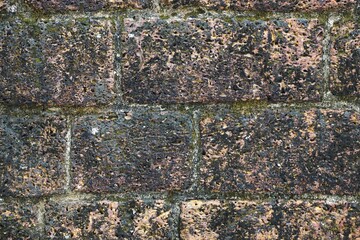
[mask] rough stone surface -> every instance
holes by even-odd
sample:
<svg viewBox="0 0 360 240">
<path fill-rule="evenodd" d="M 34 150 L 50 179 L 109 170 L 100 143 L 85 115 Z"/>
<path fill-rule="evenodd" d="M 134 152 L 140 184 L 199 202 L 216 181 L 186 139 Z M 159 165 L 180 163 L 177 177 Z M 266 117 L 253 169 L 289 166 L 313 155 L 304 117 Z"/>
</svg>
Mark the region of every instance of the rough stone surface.
<svg viewBox="0 0 360 240">
<path fill-rule="evenodd" d="M 249 10 L 272 11 L 279 11 L 283 12 L 290 11 L 302 11 L 304 12 L 335 9 L 336 10 L 347 9 L 351 9 L 355 6 L 356 0 L 299 0 L 239 0 L 235 1 L 221 0 L 160 0 L 160 4 L 163 6 L 170 6 L 174 8 L 190 5 L 195 6 L 206 7 L 212 10 L 222 10 L 226 9 L 235 10 Z"/>
<path fill-rule="evenodd" d="M 72 155 L 73 166 L 72 170 L 73 180 L 73 187 L 76 191 L 97 192 L 140 191 L 160 191 L 181 190 L 188 186 L 191 174 L 190 161 L 190 152 L 191 124 L 188 117 L 180 113 L 167 111 L 155 112 L 148 110 L 136 110 L 132 111 L 124 111 L 117 114 L 107 113 L 103 115 L 82 117 L 76 120 L 74 128 Z"/>
<path fill-rule="evenodd" d="M 36 208 L 32 206 L 30 202 L 17 203 L 11 202 L 13 203 L 4 202 L 0 202 L 0 239 L 9 239 L 7 240 L 16 239 L 38 239 L 39 236 L 37 226 L 36 228 L 37 220 L 37 212 Z"/>
<path fill-rule="evenodd" d="M 52 88 L 51 97 L 50 102 L 59 105 L 93 105 L 109 103 L 113 96 L 115 86 L 114 73 L 114 59 L 115 55 L 114 50 L 114 25 L 111 20 L 86 18 L 84 19 L 76 18 L 78 19 L 67 19 L 45 23 L 46 31 L 44 47 L 45 66 L 44 73 L 46 77 L 45 85 Z"/>
<path fill-rule="evenodd" d="M 177 18 L 166 19 L 150 18 L 126 18 L 123 36 L 124 47 L 123 54 L 123 89 L 125 99 L 130 102 L 143 103 L 211 102 L 227 102 L 239 100 L 250 100 L 257 99 L 275 101 L 315 101 L 320 99 L 320 85 L 322 81 L 321 64 L 323 29 L 317 20 L 291 19 L 268 21 L 250 21 L 246 20 L 238 21 L 224 17 L 220 18 L 189 18 L 185 20 Z"/>
<path fill-rule="evenodd" d="M 93 11 L 100 10 L 105 8 L 116 9 L 123 9 L 127 8 L 142 9 L 150 7 L 150 0 L 90 0 L 57 0 L 53 1 L 43 0 L 27 0 L 34 8 L 48 12 L 77 11 Z"/>
<path fill-rule="evenodd" d="M 279 204 L 273 203 L 263 203 L 248 201 L 221 201 L 217 200 L 207 201 L 192 200 L 192 201 L 182 203 L 181 210 L 181 235 L 182 239 L 202 239 L 206 240 L 217 239 L 357 239 L 359 236 L 359 205 L 350 203 L 338 204 L 327 203 L 320 201 L 313 202 L 297 201 L 291 201 Z"/>
<path fill-rule="evenodd" d="M 272 205 L 267 203 L 259 204 L 255 202 L 236 201 L 226 202 L 217 200 L 207 201 L 194 200 L 182 203 L 181 208 L 181 224 L 180 230 L 182 239 L 201 239 L 205 240 L 216 239 L 276 239 L 278 232 L 273 220 L 274 216 L 274 211 Z"/>
<path fill-rule="evenodd" d="M 359 158 L 360 142 L 358 137 L 360 133 L 360 115 L 354 111 L 309 109 L 305 111 L 291 110 L 267 110 L 258 113 L 246 114 L 232 112 L 227 110 L 219 111 L 212 116 L 204 116 L 201 122 L 201 136 L 203 148 L 200 172 L 201 185 L 207 190 L 216 192 L 241 191 L 257 193 L 299 194 L 308 193 L 335 194 L 357 194 L 360 189 L 360 178 L 359 174 L 360 164 Z"/>
<path fill-rule="evenodd" d="M 115 201 L 103 200 L 103 201 L 88 203 L 67 203 L 63 204 L 51 203 L 47 206 L 47 211 L 45 217 L 45 226 L 46 234 L 49 238 L 62 239 L 66 238 L 75 239 L 144 239 L 172 239 L 170 228 L 171 220 L 170 215 L 171 211 L 170 206 L 163 201 L 159 200 L 153 202 L 133 201 L 122 203 Z"/>
<path fill-rule="evenodd" d="M 6 2 L 4 0 L 0 0 L 0 11 L 2 11 L 6 6 Z"/>
<path fill-rule="evenodd" d="M 36 104 L 57 105 L 90 106 L 109 103 L 113 97 L 114 87 L 114 46 L 113 37 L 114 29 L 112 21 L 103 19 L 91 19 L 60 19 L 48 21 L 38 21 L 13 19 L 0 25 L 0 42 L 2 46 L 0 50 L 0 69 L 1 73 L 0 80 L 0 101 L 14 105 L 25 104 Z"/>
<path fill-rule="evenodd" d="M 331 66 L 331 78 L 330 87 L 333 94 L 337 96 L 353 96 L 360 97 L 360 30 L 359 25 L 354 22 L 338 22 L 332 30 Z"/>
<path fill-rule="evenodd" d="M 64 163 L 66 127 L 66 120 L 60 116 L 34 117 L 28 116 L 18 117 L 0 116 L 0 195 L 31 196 L 39 196 L 63 192 L 65 181 L 65 170 Z"/>
</svg>

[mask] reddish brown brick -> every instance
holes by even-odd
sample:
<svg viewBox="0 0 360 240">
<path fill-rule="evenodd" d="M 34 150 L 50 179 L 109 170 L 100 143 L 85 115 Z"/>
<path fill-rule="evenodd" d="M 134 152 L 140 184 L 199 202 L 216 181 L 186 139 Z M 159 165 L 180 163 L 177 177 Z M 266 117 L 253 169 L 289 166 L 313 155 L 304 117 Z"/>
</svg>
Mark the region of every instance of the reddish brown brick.
<svg viewBox="0 0 360 240">
<path fill-rule="evenodd" d="M 86 116 L 77 119 L 74 128 L 72 153 L 73 165 L 72 170 L 74 190 L 85 192 L 110 192 L 133 191 L 169 191 L 185 189 L 189 184 L 189 179 L 191 175 L 190 162 L 190 147 L 191 129 L 189 117 L 177 112 L 141 110 L 134 109 L 116 113 L 108 113 L 96 116 Z"/>
<path fill-rule="evenodd" d="M 360 97 L 360 67 L 359 69 L 360 61 L 360 30 L 358 24 L 354 22 L 348 22 L 344 23 L 342 21 L 336 24 L 332 30 L 331 65 L 331 78 L 330 87 L 333 94 L 337 96 L 353 96 Z"/>
<path fill-rule="evenodd" d="M 114 95 L 115 84 L 114 75 L 114 47 L 114 24 L 111 20 L 103 19 L 83 18 L 85 19 L 76 18 L 78 19 L 61 19 L 44 24 L 46 29 L 44 36 L 44 48 L 43 50 L 45 62 L 44 74 L 46 78 L 43 83 L 50 88 L 51 85 L 49 104 L 60 105 L 83 105 L 90 106 L 109 103 L 112 99 Z"/>
<path fill-rule="evenodd" d="M 94 11 L 104 9 L 129 9 L 127 8 L 139 9 L 150 8 L 150 0 L 90 0 L 57 0 L 53 1 L 43 0 L 27 0 L 33 7 L 39 10 L 48 12 L 79 11 Z"/>
<path fill-rule="evenodd" d="M 359 205 L 352 203 L 327 203 L 323 201 L 308 202 L 304 201 L 291 201 L 278 204 L 274 203 L 265 203 L 249 201 L 220 201 L 218 200 L 206 201 L 193 200 L 188 202 L 184 202 L 181 207 L 181 235 L 182 239 L 202 239 L 206 240 L 219 239 L 357 239 L 360 230 Z"/>
<path fill-rule="evenodd" d="M 114 25 L 112 21 L 104 19 L 80 18 L 74 19 L 60 19 L 41 21 L 13 19 L 0 25 L 0 42 L 3 46 L 0 50 L 0 69 L 1 73 L 0 80 L 0 101 L 14 105 L 27 104 L 90 106 L 109 103 L 113 99 L 115 86 L 114 73 Z"/>
<path fill-rule="evenodd" d="M 317 20 L 292 19 L 268 21 L 237 21 L 226 18 L 189 18 L 185 20 L 181 18 L 171 18 L 166 20 L 150 17 L 143 19 L 126 18 L 123 36 L 124 47 L 123 54 L 123 89 L 125 99 L 130 102 L 143 103 L 212 102 L 227 102 L 244 100 L 297 101 L 316 101 L 320 99 L 320 88 L 322 80 L 321 65 L 323 29 Z"/>
<path fill-rule="evenodd" d="M 0 239 L 39 239 L 40 233 L 38 226 L 37 215 L 37 209 L 29 202 L 17 203 L 14 201 L 9 202 L 0 202 Z"/>
<path fill-rule="evenodd" d="M 324 10 L 336 10 L 351 9 L 355 6 L 356 0 L 299 0 L 239 0 L 235 1 L 221 0 L 160 0 L 160 4 L 164 7 L 169 6 L 175 8 L 188 5 L 205 7 L 212 10 L 222 10 L 226 9 L 235 10 L 249 10 L 272 11 L 279 11 L 283 12 L 290 11 L 300 11 L 304 12 Z"/>
<path fill-rule="evenodd" d="M 52 202 L 46 207 L 45 226 L 47 236 L 51 238 L 61 239 L 65 238 L 76 239 L 142 239 L 173 239 L 170 230 L 171 220 L 170 216 L 171 210 L 170 206 L 163 201 L 159 200 L 152 202 L 137 201 L 121 202 L 104 200 L 95 202 L 87 203 L 72 202 L 68 203 L 58 203 Z"/>
<path fill-rule="evenodd" d="M 18 117 L 0 116 L 0 123 L 0 195 L 31 196 L 39 196 L 63 192 L 65 184 L 65 152 L 66 120 L 60 116 L 34 117 L 26 116 Z"/>
<path fill-rule="evenodd" d="M 359 156 L 360 142 L 358 138 L 360 131 L 360 115 L 355 111 L 310 109 L 305 111 L 295 110 L 266 110 L 251 114 L 228 110 L 219 110 L 212 115 L 204 116 L 201 122 L 201 135 L 203 151 L 200 170 L 201 185 L 207 190 L 215 192 L 238 192 L 289 194 L 317 193 L 326 194 L 357 194 L 360 189 L 359 169 L 360 165 Z"/>
</svg>

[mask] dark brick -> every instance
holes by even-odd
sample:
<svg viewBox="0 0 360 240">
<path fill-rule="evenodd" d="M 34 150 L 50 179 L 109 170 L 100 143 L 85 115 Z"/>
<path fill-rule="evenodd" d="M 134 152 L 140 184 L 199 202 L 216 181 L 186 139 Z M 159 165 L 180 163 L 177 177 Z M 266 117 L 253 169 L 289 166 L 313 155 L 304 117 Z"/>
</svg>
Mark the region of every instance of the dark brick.
<svg viewBox="0 0 360 240">
<path fill-rule="evenodd" d="M 131 201 L 124 203 L 114 201 L 104 200 L 99 202 L 83 203 L 76 202 L 60 204 L 52 202 L 47 207 L 45 222 L 46 235 L 51 238 L 62 239 L 66 238 L 77 239 L 147 239 L 172 239 L 170 228 L 171 221 L 170 214 L 171 210 L 169 205 L 160 200 L 152 202 L 136 201 Z"/>
<path fill-rule="evenodd" d="M 205 7 L 212 10 L 222 10 L 226 9 L 235 10 L 248 10 L 271 11 L 279 11 L 283 12 L 292 11 L 299 11 L 304 12 L 326 10 L 338 10 L 351 9 L 355 6 L 356 0 L 299 0 L 240 0 L 236 1 L 218 0 L 160 0 L 160 4 L 164 7 L 169 6 L 176 8 L 182 6 L 188 6 L 186 5 Z"/>
<path fill-rule="evenodd" d="M 150 8 L 150 0 L 57 0 L 53 1 L 43 0 L 27 0 L 34 8 L 40 10 L 48 12 L 52 12 L 75 11 L 94 11 L 104 9 L 125 9 L 130 8 L 139 9 Z"/>
<path fill-rule="evenodd" d="M 39 196 L 62 192 L 65 184 L 65 170 L 64 163 L 66 127 L 66 123 L 65 119 L 59 116 L 37 117 L 32 117 L 28 116 L 18 117 L 0 116 L 0 171 L 2 172 L 0 181 L 0 195 L 33 196 Z"/>
<path fill-rule="evenodd" d="M 14 201 L 10 203 L 6 202 L 0 202 L 0 239 L 35 239 L 39 239 L 39 234 L 37 226 L 37 209 L 28 202 L 21 203 L 15 203 Z"/>
<path fill-rule="evenodd" d="M 333 94 L 337 96 L 354 96 L 359 97 L 360 95 L 360 47 L 360 30 L 358 25 L 354 22 L 341 22 L 332 29 L 331 68 L 331 80 L 330 87 Z"/>
<path fill-rule="evenodd" d="M 108 103 L 113 97 L 115 87 L 114 72 L 114 25 L 111 20 L 101 19 L 86 19 L 63 19 L 46 23 L 46 27 L 44 45 L 44 50 L 45 66 L 44 73 L 46 77 L 45 85 L 52 88 L 49 103 L 56 105 L 84 105 L 89 106 Z"/>
<path fill-rule="evenodd" d="M 14 105 L 27 104 L 90 106 L 109 103 L 113 97 L 114 89 L 114 48 L 113 37 L 114 29 L 112 21 L 104 19 L 57 19 L 49 21 L 43 21 L 31 22 L 30 20 L 22 21 L 18 19 L 13 19 L 8 22 L 4 22 L 0 27 L 0 42 L 3 46 L 0 50 L 0 69 L 1 73 L 0 80 L 0 101 Z"/>
<path fill-rule="evenodd" d="M 190 120 L 186 116 L 176 112 L 170 112 L 164 111 L 158 112 L 142 110 L 135 110 L 116 114 L 108 113 L 97 116 L 87 116 L 77 119 L 74 128 L 74 132 L 72 152 L 73 164 L 72 172 L 74 180 L 73 187 L 76 191 L 89 192 L 151 191 L 181 190 L 188 186 L 191 173 L 190 168 L 190 145 L 191 131 Z"/>
<path fill-rule="evenodd" d="M 293 110 L 267 110 L 263 112 L 248 114 L 235 111 L 222 110 L 211 116 L 204 116 L 201 122 L 201 135 L 203 147 L 202 165 L 200 171 L 201 183 L 204 188 L 215 192 L 240 191 L 259 193 L 296 194 L 310 193 L 333 194 L 357 194 L 360 189 L 360 178 L 359 173 L 360 165 L 359 156 L 360 142 L 358 137 L 360 133 L 360 115 L 354 111 L 309 109 L 305 111 Z"/>
<path fill-rule="evenodd" d="M 143 103 L 210 102 L 225 102 L 257 99 L 275 101 L 316 101 L 320 99 L 320 88 L 322 80 L 321 65 L 323 29 L 317 20 L 291 19 L 268 21 L 233 21 L 224 17 L 203 19 L 199 18 L 190 18 L 186 20 L 175 18 L 164 20 L 155 18 L 137 19 L 129 18 L 125 19 L 125 31 L 123 35 L 124 48 L 123 53 L 123 89 L 125 99 L 130 102 Z"/>
<path fill-rule="evenodd" d="M 357 239 L 359 235 L 360 220 L 359 215 L 359 205 L 352 203 L 327 203 L 323 201 L 308 202 L 304 201 L 291 201 L 278 204 L 272 203 L 262 203 L 250 201 L 221 201 L 217 200 L 207 201 L 201 201 L 193 200 L 188 202 L 184 202 L 181 207 L 181 235 L 182 239 Z"/>
</svg>

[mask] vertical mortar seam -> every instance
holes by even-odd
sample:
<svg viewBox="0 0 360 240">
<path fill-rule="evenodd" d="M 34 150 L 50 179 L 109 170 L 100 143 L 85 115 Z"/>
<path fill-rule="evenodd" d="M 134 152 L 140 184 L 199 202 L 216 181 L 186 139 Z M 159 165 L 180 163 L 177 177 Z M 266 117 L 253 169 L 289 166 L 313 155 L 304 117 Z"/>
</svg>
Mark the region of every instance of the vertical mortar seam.
<svg viewBox="0 0 360 240">
<path fill-rule="evenodd" d="M 200 159 L 201 140 L 200 137 L 200 116 L 199 118 L 200 111 L 201 110 L 197 109 L 193 111 L 192 118 L 193 129 L 192 130 L 192 148 L 193 146 L 192 153 L 192 162 L 193 172 L 191 177 L 192 181 L 192 182 L 191 186 L 189 190 L 192 192 L 196 192 L 198 190 Z"/>
<path fill-rule="evenodd" d="M 330 59 L 331 55 L 331 30 L 333 26 L 334 22 L 335 22 L 340 19 L 339 18 L 338 16 L 334 16 L 331 12 L 328 17 L 325 26 L 325 30 L 324 34 L 325 36 L 323 40 L 323 57 L 322 55 L 323 63 L 323 77 L 322 92 L 323 90 L 322 97 L 322 101 L 325 102 L 330 102 L 335 100 L 335 96 L 333 96 L 330 90 L 331 61 Z"/>
<path fill-rule="evenodd" d="M 114 65 L 116 74 L 115 77 L 115 84 L 116 94 L 118 99 L 121 103 L 125 103 L 124 102 L 122 87 L 122 49 L 121 38 L 122 40 L 121 34 L 123 26 L 124 26 L 122 17 L 116 14 L 115 19 L 115 32 L 114 37 L 115 53 L 115 61 Z"/>
<path fill-rule="evenodd" d="M 40 201 L 37 205 L 37 216 L 38 228 L 40 232 L 40 236 L 44 237 L 45 235 L 45 222 L 44 218 L 45 214 L 45 203 L 44 201 Z"/>
<path fill-rule="evenodd" d="M 72 122 L 70 118 L 67 119 L 68 124 L 68 128 L 65 139 L 66 139 L 65 152 L 65 190 L 67 193 L 70 192 L 71 173 L 71 155 L 70 157 L 71 151 L 72 132 Z"/>
</svg>

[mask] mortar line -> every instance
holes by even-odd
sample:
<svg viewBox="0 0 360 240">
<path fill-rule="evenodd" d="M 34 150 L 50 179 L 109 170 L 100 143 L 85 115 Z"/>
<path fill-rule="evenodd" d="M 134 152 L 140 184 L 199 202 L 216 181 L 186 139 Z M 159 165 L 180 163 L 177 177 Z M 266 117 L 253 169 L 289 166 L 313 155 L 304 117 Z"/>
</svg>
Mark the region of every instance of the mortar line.
<svg viewBox="0 0 360 240">
<path fill-rule="evenodd" d="M 326 22 L 325 29 L 325 36 L 323 42 L 323 76 L 324 76 L 323 81 L 322 91 L 323 91 L 322 97 L 322 101 L 325 102 L 330 102 L 335 101 L 335 97 L 332 94 L 330 90 L 330 73 L 331 63 L 330 59 L 331 53 L 331 30 L 335 21 L 336 21 L 340 18 L 331 14 L 329 14 L 329 15 Z"/>
<path fill-rule="evenodd" d="M 41 201 L 36 204 L 37 212 L 37 216 L 38 228 L 40 232 L 40 236 L 41 235 L 45 236 L 45 222 L 44 218 L 45 214 L 45 201 Z"/>
<path fill-rule="evenodd" d="M 72 122 L 70 118 L 69 117 L 67 121 L 68 123 L 68 131 L 67 131 L 65 139 L 66 139 L 65 154 L 65 190 L 67 193 L 70 192 L 71 173 L 71 155 L 70 157 L 71 151 L 72 132 Z"/>
<path fill-rule="evenodd" d="M 200 158 L 201 147 L 200 128 L 200 115 L 199 117 L 200 111 L 201 110 L 197 109 L 193 111 L 192 118 L 192 123 L 193 127 L 192 132 L 192 148 L 193 146 L 192 153 L 192 161 L 193 173 L 191 177 L 192 183 L 192 184 L 189 189 L 190 192 L 195 192 L 198 190 L 199 186 L 198 187 L 199 182 Z"/>
</svg>

